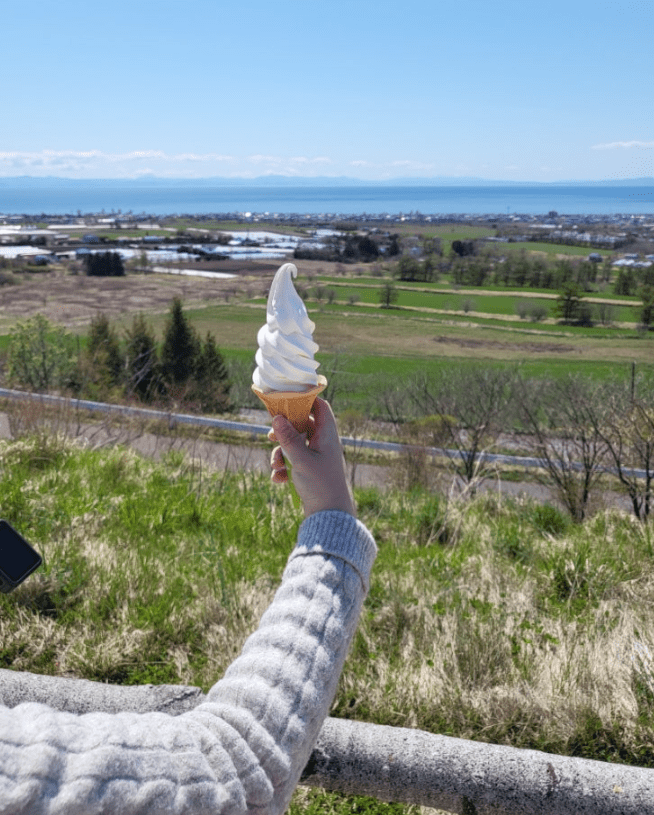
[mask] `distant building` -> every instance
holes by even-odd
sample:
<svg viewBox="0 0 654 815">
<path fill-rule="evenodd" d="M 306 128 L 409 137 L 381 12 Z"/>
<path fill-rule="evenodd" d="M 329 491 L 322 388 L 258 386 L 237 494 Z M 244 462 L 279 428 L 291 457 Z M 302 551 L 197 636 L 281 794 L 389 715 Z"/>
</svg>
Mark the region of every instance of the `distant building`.
<svg viewBox="0 0 654 815">
<path fill-rule="evenodd" d="M 30 263 L 37 266 L 45 266 L 55 261 L 54 257 L 48 255 L 38 254 L 40 255 L 35 255 L 31 258 Z"/>
</svg>

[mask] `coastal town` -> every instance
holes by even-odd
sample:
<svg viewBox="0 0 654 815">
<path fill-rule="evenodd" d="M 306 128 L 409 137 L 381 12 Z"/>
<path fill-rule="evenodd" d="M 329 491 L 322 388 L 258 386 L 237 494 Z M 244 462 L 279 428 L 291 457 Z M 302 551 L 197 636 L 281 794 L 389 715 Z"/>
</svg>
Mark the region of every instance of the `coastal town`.
<svg viewBox="0 0 654 815">
<path fill-rule="evenodd" d="M 349 214 L 277 214 L 242 212 L 186 216 L 155 216 L 146 214 L 102 213 L 27 216 L 16 214 L 0 215 L 0 258 L 26 261 L 33 265 L 46 265 L 95 251 L 118 251 L 127 259 L 144 253 L 154 261 L 190 255 L 215 260 L 223 258 L 270 259 L 287 256 L 301 247 L 319 247 L 327 235 L 341 231 L 370 235 L 377 240 L 399 229 L 405 232 L 413 226 L 423 232 L 430 227 L 457 224 L 482 227 L 493 231 L 483 239 L 489 242 L 547 243 L 589 247 L 589 259 L 602 259 L 603 255 L 594 250 L 611 253 L 616 266 L 648 267 L 654 260 L 654 215 L 588 215 L 566 214 L 551 211 L 544 215 L 522 214 L 422 214 L 417 212 L 379 215 Z"/>
</svg>

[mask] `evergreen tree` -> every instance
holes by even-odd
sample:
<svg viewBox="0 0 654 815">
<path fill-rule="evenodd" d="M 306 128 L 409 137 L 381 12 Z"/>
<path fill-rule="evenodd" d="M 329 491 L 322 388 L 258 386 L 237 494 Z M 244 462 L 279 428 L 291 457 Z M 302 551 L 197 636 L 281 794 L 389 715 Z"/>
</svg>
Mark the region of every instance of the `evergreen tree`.
<svg viewBox="0 0 654 815">
<path fill-rule="evenodd" d="M 438 278 L 438 272 L 437 265 L 434 254 L 429 254 L 422 263 L 423 275 L 423 280 L 426 282 L 435 282 Z"/>
<path fill-rule="evenodd" d="M 469 240 L 453 240 L 451 246 L 452 253 L 461 257 L 467 256 L 475 254 L 475 246 L 473 241 Z"/>
<path fill-rule="evenodd" d="M 141 313 L 134 318 L 131 328 L 127 332 L 126 362 L 127 372 L 127 387 L 128 395 L 135 394 L 144 401 L 151 401 L 158 391 L 159 377 L 159 365 L 157 356 L 156 341 L 152 330 Z"/>
<path fill-rule="evenodd" d="M 398 293 L 394 284 L 389 281 L 384 284 L 379 291 L 379 295 L 380 303 L 382 308 L 391 308 L 393 303 L 397 301 L 398 297 Z"/>
<path fill-rule="evenodd" d="M 582 303 L 583 293 L 577 283 L 565 283 L 562 288 L 561 292 L 556 299 L 556 305 L 554 308 L 555 315 L 565 323 L 574 323 L 582 321 L 583 313 Z"/>
<path fill-rule="evenodd" d="M 182 310 L 182 301 L 178 298 L 174 298 L 172 302 L 165 331 L 161 360 L 162 374 L 166 385 L 173 391 L 179 391 L 195 373 L 197 361 L 200 351 L 200 345 L 196 332 L 188 321 Z"/>
<path fill-rule="evenodd" d="M 632 295 L 635 293 L 637 281 L 633 269 L 629 268 L 624 268 L 619 270 L 618 274 L 614 283 L 613 291 L 617 295 Z"/>
<path fill-rule="evenodd" d="M 399 236 L 395 234 L 390 236 L 389 242 L 386 254 L 390 257 L 399 255 L 401 251 L 399 240 Z"/>
<path fill-rule="evenodd" d="M 108 264 L 110 276 L 125 276 L 125 271 L 124 264 L 121 255 L 117 252 L 111 252 Z"/>
<path fill-rule="evenodd" d="M 91 377 L 97 384 L 111 388 L 118 384 L 121 380 L 123 368 L 123 361 L 120 350 L 118 338 L 106 315 L 100 314 L 92 319 L 88 339 L 86 355 L 91 367 Z"/>
<path fill-rule="evenodd" d="M 207 412 L 221 412 L 229 408 L 229 393 L 231 384 L 228 377 L 227 367 L 212 335 L 208 332 L 196 361 L 195 378 L 193 391 L 201 410 Z"/>
<path fill-rule="evenodd" d="M 641 290 L 640 295 L 642 301 L 642 305 L 640 313 L 641 323 L 646 328 L 650 329 L 654 323 L 654 286 L 645 285 Z"/>
<path fill-rule="evenodd" d="M 125 276 L 125 271 L 123 262 L 119 252 L 92 253 L 85 256 L 84 261 L 85 270 L 88 276 Z"/>
</svg>

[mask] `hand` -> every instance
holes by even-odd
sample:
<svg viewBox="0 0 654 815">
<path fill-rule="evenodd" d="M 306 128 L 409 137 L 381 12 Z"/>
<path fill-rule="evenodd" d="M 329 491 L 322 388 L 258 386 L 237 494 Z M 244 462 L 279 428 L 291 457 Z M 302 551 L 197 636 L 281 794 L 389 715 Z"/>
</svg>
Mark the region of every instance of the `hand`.
<svg viewBox="0 0 654 815">
<path fill-rule="evenodd" d="M 267 436 L 272 441 L 277 441 L 281 446 L 275 448 L 271 456 L 272 482 L 279 484 L 288 483 L 286 460 L 292 465 L 292 481 L 303 504 L 305 517 L 322 510 L 339 509 L 356 517 L 356 509 L 347 479 L 344 457 L 334 415 L 328 402 L 317 396 L 312 409 L 309 428 L 306 434 L 299 434 L 290 422 L 280 415 L 273 418 L 273 429 Z"/>
</svg>

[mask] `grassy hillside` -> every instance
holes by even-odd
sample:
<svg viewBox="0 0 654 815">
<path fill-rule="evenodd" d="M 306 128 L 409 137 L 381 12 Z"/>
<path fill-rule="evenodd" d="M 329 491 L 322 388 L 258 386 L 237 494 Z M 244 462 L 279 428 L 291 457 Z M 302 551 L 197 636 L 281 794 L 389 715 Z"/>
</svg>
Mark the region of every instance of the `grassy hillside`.
<svg viewBox="0 0 654 815">
<path fill-rule="evenodd" d="M 464 502 L 425 492 L 358 490 L 359 515 L 376 536 L 380 552 L 362 619 L 331 715 L 391 725 L 413 727 L 457 737 L 654 768 L 654 542 L 651 529 L 625 514 L 602 512 L 583 525 L 572 525 L 556 508 L 484 495 Z M 289 490 L 273 488 L 266 476 L 212 471 L 208 461 L 188 460 L 172 451 L 156 464 L 124 448 L 91 450 L 39 426 L 31 435 L 0 444 L 0 480 L 4 515 L 44 555 L 45 566 L 10 596 L 0 595 L 0 667 L 118 683 L 187 683 L 208 689 L 234 658 L 271 599 L 301 520 Z M 418 811 L 302 790 L 295 797 L 294 812 L 352 812 L 354 807 L 373 813 Z"/>
</svg>

